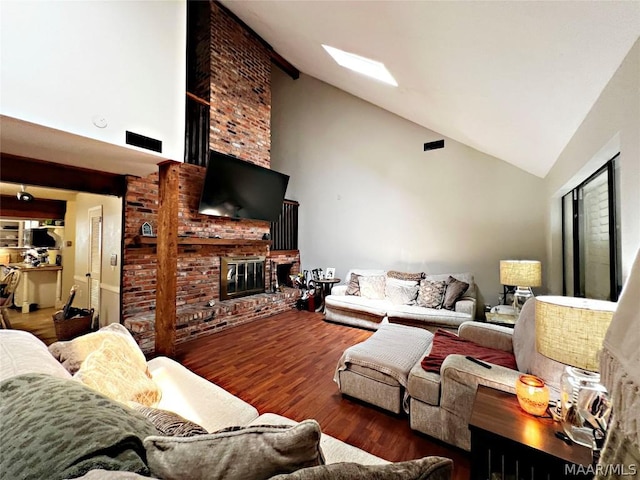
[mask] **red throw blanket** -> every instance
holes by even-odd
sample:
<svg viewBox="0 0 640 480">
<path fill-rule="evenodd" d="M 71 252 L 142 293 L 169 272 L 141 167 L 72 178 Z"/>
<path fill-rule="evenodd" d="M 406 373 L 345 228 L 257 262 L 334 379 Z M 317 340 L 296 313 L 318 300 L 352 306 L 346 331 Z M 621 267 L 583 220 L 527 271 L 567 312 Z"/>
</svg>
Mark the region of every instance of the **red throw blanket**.
<svg viewBox="0 0 640 480">
<path fill-rule="evenodd" d="M 512 353 L 497 349 L 482 346 L 472 341 L 461 338 L 450 332 L 438 328 L 435 334 L 432 349 L 428 356 L 424 357 L 421 363 L 424 370 L 431 372 L 439 373 L 441 365 L 447 356 L 451 354 L 458 354 L 471 356 L 477 359 L 516 370 L 517 368 L 515 357 Z"/>
</svg>

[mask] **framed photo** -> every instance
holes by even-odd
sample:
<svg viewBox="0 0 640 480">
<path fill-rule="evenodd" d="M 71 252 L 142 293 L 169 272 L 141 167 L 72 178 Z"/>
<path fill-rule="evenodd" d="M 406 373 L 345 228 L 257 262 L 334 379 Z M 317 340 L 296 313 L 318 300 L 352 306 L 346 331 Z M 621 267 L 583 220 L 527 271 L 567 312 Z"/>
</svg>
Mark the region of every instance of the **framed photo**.
<svg viewBox="0 0 640 480">
<path fill-rule="evenodd" d="M 326 269 L 325 276 L 326 279 L 334 279 L 335 277 L 335 268 L 331 267 L 327 267 Z"/>
</svg>

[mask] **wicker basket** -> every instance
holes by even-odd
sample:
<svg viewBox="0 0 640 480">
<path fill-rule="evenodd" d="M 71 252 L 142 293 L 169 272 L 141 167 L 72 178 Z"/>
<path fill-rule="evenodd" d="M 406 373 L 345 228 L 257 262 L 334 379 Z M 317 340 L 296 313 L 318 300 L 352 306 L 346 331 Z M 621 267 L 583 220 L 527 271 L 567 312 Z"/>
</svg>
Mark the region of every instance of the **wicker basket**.
<svg viewBox="0 0 640 480">
<path fill-rule="evenodd" d="M 77 309 L 73 308 L 71 312 L 74 318 L 64 319 L 62 310 L 57 312 L 53 315 L 54 325 L 58 341 L 70 340 L 78 336 L 82 335 L 91 331 L 94 309 Z"/>
</svg>

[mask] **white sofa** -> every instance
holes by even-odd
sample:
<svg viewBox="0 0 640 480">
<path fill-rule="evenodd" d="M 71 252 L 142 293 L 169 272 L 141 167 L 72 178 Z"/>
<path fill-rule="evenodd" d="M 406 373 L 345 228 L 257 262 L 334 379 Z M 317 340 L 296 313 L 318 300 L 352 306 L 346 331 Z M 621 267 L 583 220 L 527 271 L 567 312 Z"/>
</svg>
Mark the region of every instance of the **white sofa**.
<svg viewBox="0 0 640 480">
<path fill-rule="evenodd" d="M 146 362 L 154 381 L 161 388 L 162 396 L 158 408 L 174 412 L 200 425 L 210 432 L 233 426 L 288 424 L 296 424 L 293 420 L 271 413 L 260 414 L 257 410 L 251 405 L 218 386 L 195 374 L 178 363 L 166 357 L 158 357 Z M 72 378 L 71 374 L 53 357 L 44 343 L 30 333 L 16 330 L 0 330 L 0 382 L 12 377 L 28 373 L 42 373 L 65 379 Z M 387 464 L 389 462 L 328 435 L 322 434 L 320 442 L 326 463 L 353 462 L 369 465 Z"/>
<path fill-rule="evenodd" d="M 405 305 L 395 304 L 387 298 L 381 299 L 374 299 L 353 295 L 346 295 L 348 282 L 352 273 L 363 276 L 385 275 L 387 271 L 368 269 L 352 269 L 347 274 L 345 283 L 333 287 L 330 294 L 325 299 L 325 320 L 375 330 L 384 322 L 396 323 L 424 328 L 433 331 L 440 328 L 456 331 L 463 322 L 475 319 L 476 307 L 476 287 L 472 273 L 437 274 L 424 276 L 426 280 L 441 281 L 446 281 L 450 275 L 459 280 L 469 284 L 469 288 L 460 299 L 456 302 L 453 310 L 428 308 L 415 305 Z"/>
</svg>

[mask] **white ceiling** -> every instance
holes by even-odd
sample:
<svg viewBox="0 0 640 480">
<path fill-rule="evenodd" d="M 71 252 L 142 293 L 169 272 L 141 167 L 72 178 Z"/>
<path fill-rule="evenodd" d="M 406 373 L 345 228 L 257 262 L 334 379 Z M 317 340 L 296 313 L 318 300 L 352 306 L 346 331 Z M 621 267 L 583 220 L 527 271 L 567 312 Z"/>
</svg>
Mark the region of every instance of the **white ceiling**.
<svg viewBox="0 0 640 480">
<path fill-rule="evenodd" d="M 540 177 L 547 174 L 640 34 L 640 1 L 551 2 L 501 1 L 273 1 L 221 0 L 224 4 L 299 70 L 427 128 L 508 162 Z M 320 45 L 325 44 L 383 62 L 400 85 L 396 88 L 372 80 L 338 66 Z"/>
<path fill-rule="evenodd" d="M 6 116 L 0 114 L 0 143 L 2 152 L 25 157 L 55 162 L 63 164 L 112 173 L 145 176 L 157 171 L 157 164 L 163 159 L 154 154 L 147 153 L 141 149 L 124 147 L 36 124 Z"/>
</svg>

